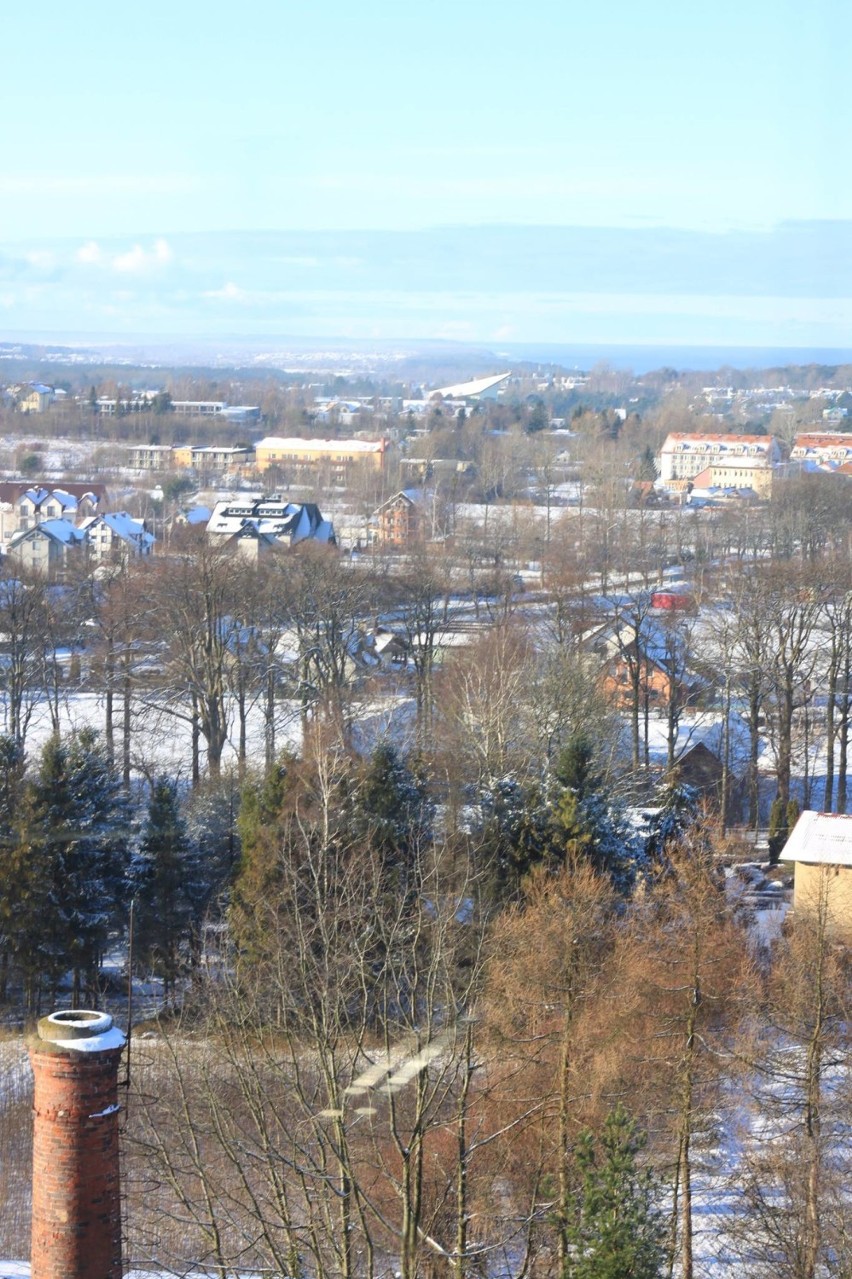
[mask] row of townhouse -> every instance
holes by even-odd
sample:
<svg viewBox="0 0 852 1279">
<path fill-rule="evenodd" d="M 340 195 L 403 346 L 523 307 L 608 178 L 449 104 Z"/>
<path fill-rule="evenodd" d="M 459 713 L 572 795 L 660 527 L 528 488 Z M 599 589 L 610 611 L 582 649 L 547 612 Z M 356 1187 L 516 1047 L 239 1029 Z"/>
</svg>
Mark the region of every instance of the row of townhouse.
<svg viewBox="0 0 852 1279">
<path fill-rule="evenodd" d="M 18 530 L 10 540 L 7 553 L 9 558 L 28 570 L 52 579 L 62 576 L 72 563 L 84 560 L 90 566 L 114 563 L 133 556 L 151 554 L 155 537 L 148 531 L 145 521 L 131 517 L 125 511 L 88 516 L 76 524 L 68 518 L 52 518 L 41 521 L 32 527 Z"/>
<path fill-rule="evenodd" d="M 0 553 L 5 553 L 13 536 L 20 531 L 29 529 L 47 520 L 65 519 L 73 522 L 97 514 L 106 502 L 106 486 L 95 483 L 68 483 L 58 487 L 49 487 L 22 482 L 0 481 Z"/>
</svg>

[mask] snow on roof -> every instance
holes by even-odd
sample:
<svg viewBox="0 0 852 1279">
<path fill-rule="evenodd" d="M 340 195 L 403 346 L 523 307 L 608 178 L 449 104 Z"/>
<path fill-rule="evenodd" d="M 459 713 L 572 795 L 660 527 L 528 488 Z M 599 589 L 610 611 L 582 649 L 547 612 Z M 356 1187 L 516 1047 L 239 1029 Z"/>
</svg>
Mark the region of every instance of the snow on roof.
<svg viewBox="0 0 852 1279">
<path fill-rule="evenodd" d="M 796 435 L 794 442 L 794 448 L 823 448 L 840 447 L 845 450 L 852 449 L 852 435 L 845 432 L 801 432 Z"/>
<path fill-rule="evenodd" d="M 293 544 L 308 538 L 323 542 L 334 542 L 334 533 L 331 521 L 324 519 L 317 505 L 312 503 L 301 504 L 288 502 L 279 497 L 238 503 L 227 500 L 217 502 L 208 523 L 207 530 L 210 534 L 230 536 L 236 535 L 248 524 L 255 526 L 258 533 L 263 536 L 281 538 L 289 537 Z"/>
<path fill-rule="evenodd" d="M 84 540 L 84 532 L 77 528 L 69 521 L 65 519 L 58 518 L 41 522 L 30 529 L 15 535 L 11 540 L 10 544 L 16 544 L 27 536 L 41 534 L 68 545 Z"/>
<path fill-rule="evenodd" d="M 666 438 L 663 447 L 664 451 L 670 443 L 687 444 L 718 444 L 730 447 L 736 447 L 743 444 L 756 445 L 766 448 L 772 445 L 775 441 L 772 435 L 749 435 L 743 434 L 671 432 Z"/>
<path fill-rule="evenodd" d="M 806 810 L 800 816 L 783 850 L 782 859 L 817 864 L 852 866 L 852 815 L 824 813 Z"/>
<path fill-rule="evenodd" d="M 186 522 L 190 525 L 208 524 L 212 516 L 212 512 L 210 508 L 203 506 L 198 506 L 190 509 L 186 512 Z"/>
<path fill-rule="evenodd" d="M 480 395 L 504 382 L 510 377 L 510 372 L 494 375 L 440 388 L 430 393 L 430 397 L 440 395 L 445 398 L 462 398 Z"/>
<path fill-rule="evenodd" d="M 130 516 L 125 512 L 117 512 L 113 513 L 107 513 L 99 517 L 115 534 L 124 539 L 137 540 L 146 536 L 151 537 L 146 531 L 143 521 Z"/>
<path fill-rule="evenodd" d="M 704 711 L 689 711 L 684 713 L 678 725 L 675 746 L 675 757 L 676 761 L 700 743 L 721 758 L 724 752 L 724 716 L 716 712 Z M 748 751 L 748 729 L 738 715 L 731 714 L 728 730 L 732 762 L 737 772 L 746 760 Z M 668 753 L 667 724 L 665 718 L 653 716 L 649 719 L 649 756 L 653 763 L 661 765 L 666 762 Z M 628 737 L 626 727 L 624 740 L 626 746 Z"/>
<path fill-rule="evenodd" d="M 124 512 L 114 512 L 95 516 L 90 516 L 80 522 L 79 529 L 82 535 L 87 535 L 95 528 L 102 525 L 110 529 L 112 533 L 123 541 L 139 546 L 151 547 L 155 540 L 152 534 L 145 529 L 144 521 L 135 518 Z"/>
<path fill-rule="evenodd" d="M 242 455 L 252 451 L 250 446 L 242 446 L 238 445 L 228 446 L 214 445 L 216 446 L 198 446 L 192 448 L 192 454 L 201 456 L 212 455 L 218 456 L 231 455 Z"/>
<path fill-rule="evenodd" d="M 270 436 L 258 441 L 254 446 L 256 450 L 265 448 L 279 450 L 290 450 L 295 453 L 326 453 L 338 451 L 372 453 L 384 451 L 386 443 L 384 439 L 378 440 L 343 439 L 309 439 L 297 437 L 280 437 Z"/>
<path fill-rule="evenodd" d="M 75 510 L 77 509 L 78 499 L 63 489 L 57 488 L 52 491 L 50 496 L 60 503 L 63 507 Z"/>
</svg>

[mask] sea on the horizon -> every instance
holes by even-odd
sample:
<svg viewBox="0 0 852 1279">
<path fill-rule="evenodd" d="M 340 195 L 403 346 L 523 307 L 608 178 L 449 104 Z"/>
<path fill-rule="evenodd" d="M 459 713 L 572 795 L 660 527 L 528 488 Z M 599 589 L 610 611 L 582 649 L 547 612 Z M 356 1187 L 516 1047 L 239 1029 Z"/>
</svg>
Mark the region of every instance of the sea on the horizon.
<svg viewBox="0 0 852 1279">
<path fill-rule="evenodd" d="M 496 354 L 510 358 L 587 370 L 601 363 L 642 374 L 665 367 L 681 371 L 711 371 L 728 367 L 735 369 L 764 369 L 815 364 L 833 366 L 852 363 L 852 348 L 818 348 L 739 346 L 620 344 L 581 344 L 513 343 L 501 345 Z"/>
</svg>

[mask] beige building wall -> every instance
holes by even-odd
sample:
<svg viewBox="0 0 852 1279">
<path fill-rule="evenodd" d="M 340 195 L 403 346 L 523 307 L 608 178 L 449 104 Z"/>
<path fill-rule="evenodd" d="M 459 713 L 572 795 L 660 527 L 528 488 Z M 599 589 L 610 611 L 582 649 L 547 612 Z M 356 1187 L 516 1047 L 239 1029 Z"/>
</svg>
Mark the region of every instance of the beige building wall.
<svg viewBox="0 0 852 1279">
<path fill-rule="evenodd" d="M 335 466 L 361 465 L 380 471 L 384 463 L 384 442 L 374 449 L 365 449 L 356 443 L 354 447 L 349 446 L 346 441 L 318 445 L 311 442 L 299 443 L 294 440 L 281 440 L 280 443 L 260 441 L 255 448 L 255 460 L 257 469 L 262 472 L 273 465 L 288 463 L 298 467 L 320 467 L 324 464 Z"/>
<path fill-rule="evenodd" d="M 724 487 L 751 488 L 758 496 L 767 497 L 771 495 L 773 472 L 770 466 L 759 466 L 720 464 L 711 466 L 711 482 L 713 486 Z"/>
<path fill-rule="evenodd" d="M 62 563 L 64 558 L 62 548 L 45 536 L 35 536 L 20 541 L 9 553 L 12 559 L 17 559 L 25 569 L 47 576 L 52 575 Z"/>
<path fill-rule="evenodd" d="M 815 864 L 797 861 L 795 865 L 793 906 L 796 916 L 817 915 L 824 892 L 830 931 L 840 937 L 852 941 L 852 867 Z"/>
</svg>

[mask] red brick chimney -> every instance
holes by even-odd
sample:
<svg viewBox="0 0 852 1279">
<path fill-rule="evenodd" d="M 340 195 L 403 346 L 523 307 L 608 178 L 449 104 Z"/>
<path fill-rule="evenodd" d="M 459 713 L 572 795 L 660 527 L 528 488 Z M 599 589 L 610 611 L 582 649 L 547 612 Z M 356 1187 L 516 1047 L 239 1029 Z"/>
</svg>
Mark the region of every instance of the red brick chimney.
<svg viewBox="0 0 852 1279">
<path fill-rule="evenodd" d="M 117 1073 L 125 1038 L 107 1014 L 81 1010 L 58 1011 L 38 1021 L 38 1035 L 28 1042 L 35 1081 L 31 1279 L 121 1279 L 122 1267 Z"/>
</svg>

